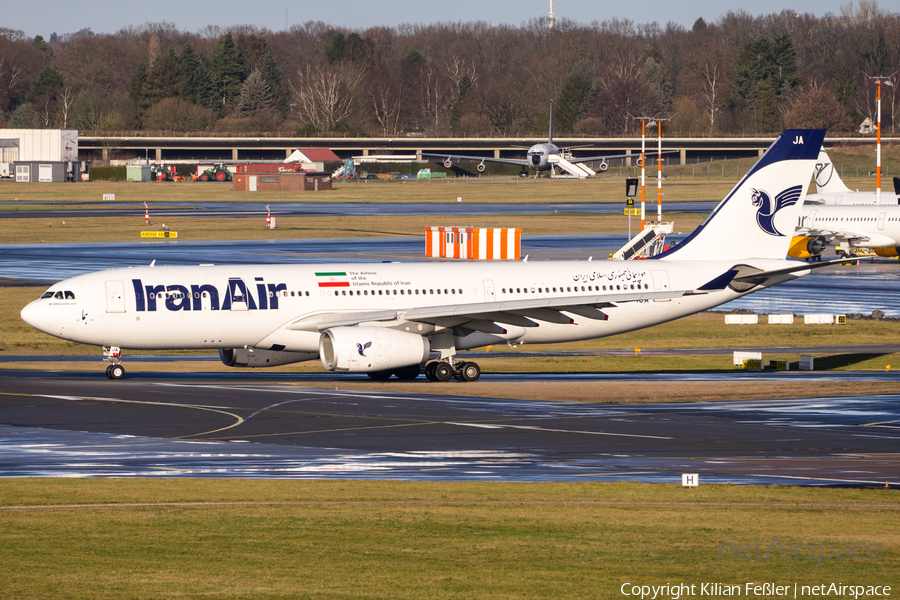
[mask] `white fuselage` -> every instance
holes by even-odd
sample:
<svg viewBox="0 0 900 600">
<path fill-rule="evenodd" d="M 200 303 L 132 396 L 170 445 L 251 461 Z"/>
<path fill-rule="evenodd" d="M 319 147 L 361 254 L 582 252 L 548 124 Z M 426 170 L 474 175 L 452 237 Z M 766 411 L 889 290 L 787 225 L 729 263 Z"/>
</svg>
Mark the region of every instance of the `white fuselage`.
<svg viewBox="0 0 900 600">
<path fill-rule="evenodd" d="M 850 241 L 853 246 L 864 248 L 880 248 L 900 246 L 900 205 L 804 205 L 798 226 L 803 229 L 815 231 L 829 232 L 839 239 Z"/>
<path fill-rule="evenodd" d="M 528 166 L 537 171 L 549 170 L 552 166 L 549 161 L 550 155 L 558 155 L 560 152 L 558 147 L 552 143 L 540 143 L 532 146 L 528 149 L 527 154 Z"/>
<path fill-rule="evenodd" d="M 873 191 L 857 191 L 835 192 L 825 193 L 821 192 L 808 194 L 805 201 L 809 205 L 876 205 L 895 206 L 900 205 L 900 196 L 892 192 L 882 190 L 879 201 L 878 195 Z"/>
<path fill-rule="evenodd" d="M 79 276 L 51 286 L 47 297 L 30 303 L 22 312 L 23 320 L 47 333 L 80 343 L 135 349 L 220 349 L 245 347 L 302 352 L 317 352 L 320 335 L 318 321 L 335 315 L 426 307 L 456 306 L 527 299 L 602 297 L 613 304 L 603 310 L 606 320 L 571 314 L 572 324 L 537 320 L 538 326 L 504 325 L 505 333 L 457 338 L 457 349 L 507 341 L 547 343 L 603 337 L 658 324 L 722 304 L 743 295 L 727 288 L 700 294 L 614 303 L 615 296 L 697 289 L 731 269 L 735 262 L 644 261 L 566 261 L 498 263 L 387 263 L 365 264 L 153 267 L 118 269 Z M 760 268 L 780 267 L 784 261 L 745 261 Z M 54 298 L 55 292 L 70 292 L 74 299 Z M 418 322 L 413 330 L 427 335 Z"/>
</svg>

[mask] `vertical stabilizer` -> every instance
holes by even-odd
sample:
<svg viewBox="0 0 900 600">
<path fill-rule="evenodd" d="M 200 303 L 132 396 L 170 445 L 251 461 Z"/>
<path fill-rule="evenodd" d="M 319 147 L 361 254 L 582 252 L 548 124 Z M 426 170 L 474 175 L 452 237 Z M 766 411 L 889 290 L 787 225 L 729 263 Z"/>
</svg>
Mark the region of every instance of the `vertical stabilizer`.
<svg viewBox="0 0 900 600">
<path fill-rule="evenodd" d="M 754 258 L 765 259 L 785 259 L 824 137 L 825 130 L 817 129 L 801 130 L 785 130 L 730 193 L 712 212 L 708 218 L 681 244 L 657 257 L 662 259 L 693 260 L 731 259 L 738 260 Z"/>
<path fill-rule="evenodd" d="M 550 104 L 549 128 L 548 143 L 553 144 L 553 101 L 551 99 Z"/>
<path fill-rule="evenodd" d="M 818 193 L 843 193 L 853 191 L 845 185 L 836 171 L 832 162 L 823 147 L 820 151 L 815 167 L 815 181 Z"/>
</svg>

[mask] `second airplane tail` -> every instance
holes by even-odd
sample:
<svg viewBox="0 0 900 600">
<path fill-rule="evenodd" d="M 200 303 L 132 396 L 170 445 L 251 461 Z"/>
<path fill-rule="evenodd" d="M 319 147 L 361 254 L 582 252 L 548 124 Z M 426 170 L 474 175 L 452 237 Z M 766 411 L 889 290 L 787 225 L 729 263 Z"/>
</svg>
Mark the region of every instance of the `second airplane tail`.
<svg viewBox="0 0 900 600">
<path fill-rule="evenodd" d="M 684 242 L 657 257 L 661 259 L 692 260 L 704 260 L 785 259 L 824 137 L 826 131 L 821 129 L 798 130 L 785 130 L 743 178 L 709 216 Z"/>
<path fill-rule="evenodd" d="M 823 148 L 820 151 L 815 167 L 815 182 L 818 193 L 837 193 L 850 192 L 853 191 L 846 186 L 835 169 L 833 163 Z"/>
</svg>

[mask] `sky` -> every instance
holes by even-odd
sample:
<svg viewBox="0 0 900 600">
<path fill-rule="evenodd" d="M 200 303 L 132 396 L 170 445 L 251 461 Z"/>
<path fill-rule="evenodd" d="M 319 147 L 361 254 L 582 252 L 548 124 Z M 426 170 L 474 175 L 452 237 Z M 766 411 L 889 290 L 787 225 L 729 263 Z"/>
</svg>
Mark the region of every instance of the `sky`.
<svg viewBox="0 0 900 600">
<path fill-rule="evenodd" d="M 135 3 L 99 1 L 44 0 L 37 5 L 27 2 L 9 2 L 0 17 L 0 27 L 22 30 L 29 36 L 72 33 L 88 27 L 95 33 L 113 33 L 124 27 L 164 21 L 172 23 L 181 31 L 196 32 L 209 25 L 228 26 L 250 24 L 278 31 L 309 21 L 321 21 L 337 26 L 360 30 L 375 26 L 396 26 L 403 23 L 421 23 L 485 21 L 493 25 L 506 24 L 517 26 L 549 12 L 549 0 L 347 0 L 286 2 L 282 0 L 191 2 L 169 0 Z M 827 13 L 839 14 L 840 6 L 852 0 L 758 0 L 750 4 L 744 0 L 646 0 L 642 2 L 615 2 L 592 0 L 553 0 L 554 15 L 587 24 L 615 17 L 641 23 L 658 22 L 661 26 L 671 21 L 689 28 L 699 16 L 712 23 L 728 11 L 745 10 L 755 15 L 775 13 L 788 9 L 821 17 Z M 891 3 L 882 1 L 879 6 L 888 10 Z"/>
</svg>

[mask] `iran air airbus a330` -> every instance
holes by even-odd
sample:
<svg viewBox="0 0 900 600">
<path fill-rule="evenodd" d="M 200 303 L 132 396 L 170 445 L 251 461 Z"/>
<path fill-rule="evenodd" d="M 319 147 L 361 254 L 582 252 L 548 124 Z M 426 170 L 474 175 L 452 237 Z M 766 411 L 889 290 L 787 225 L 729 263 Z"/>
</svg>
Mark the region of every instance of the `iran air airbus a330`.
<svg viewBox="0 0 900 600">
<path fill-rule="evenodd" d="M 22 318 L 33 327 L 60 338 L 103 347 L 110 363 L 106 373 L 112 380 L 122 378 L 121 349 L 216 349 L 225 365 L 263 367 L 319 359 L 327 371 L 368 373 L 373 379 L 417 377 L 423 364 L 426 376 L 433 381 L 477 380 L 481 373 L 477 363 L 455 360 L 458 351 L 499 343 L 554 343 L 603 337 L 652 326 L 718 306 L 746 294 L 807 274 L 811 265 L 785 258 L 825 130 L 791 130 L 784 132 L 696 231 L 678 246 L 648 261 L 443 262 L 358 264 L 156 267 L 117 269 L 79 276 L 57 283 L 21 311 Z"/>
</svg>

